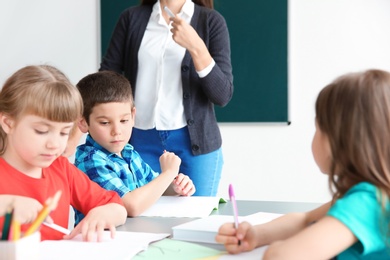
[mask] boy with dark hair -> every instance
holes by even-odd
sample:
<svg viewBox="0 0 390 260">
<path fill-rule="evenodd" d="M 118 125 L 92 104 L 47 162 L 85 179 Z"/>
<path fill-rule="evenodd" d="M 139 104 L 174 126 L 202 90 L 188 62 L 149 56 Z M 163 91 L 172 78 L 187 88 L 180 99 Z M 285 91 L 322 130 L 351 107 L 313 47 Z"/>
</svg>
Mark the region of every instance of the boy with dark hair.
<svg viewBox="0 0 390 260">
<path fill-rule="evenodd" d="M 129 81 L 123 76 L 115 72 L 109 71 L 102 71 L 87 76 L 80 80 L 77 86 L 83 98 L 84 108 L 83 116 L 78 125 L 81 131 L 88 134 L 85 144 L 78 146 L 75 157 L 75 165 L 84 172 L 94 181 L 107 190 L 114 190 L 119 194 L 127 210 L 128 216 L 134 217 L 140 214 L 156 202 L 161 195 L 173 195 L 190 196 L 195 193 L 195 188 L 189 176 L 179 173 L 181 159 L 173 153 L 164 151 L 160 157 L 161 173 L 156 172 L 146 163 L 128 142 L 131 136 L 136 110 L 134 106 L 132 91 Z M 76 224 L 83 217 L 81 213 L 76 211 Z"/>
</svg>

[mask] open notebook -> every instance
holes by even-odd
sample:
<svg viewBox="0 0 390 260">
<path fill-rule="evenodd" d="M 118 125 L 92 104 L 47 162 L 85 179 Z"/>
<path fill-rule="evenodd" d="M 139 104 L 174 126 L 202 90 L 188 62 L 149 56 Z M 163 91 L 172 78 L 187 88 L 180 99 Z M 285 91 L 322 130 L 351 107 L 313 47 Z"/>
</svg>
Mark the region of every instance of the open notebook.
<svg viewBox="0 0 390 260">
<path fill-rule="evenodd" d="M 212 243 L 216 243 L 215 238 L 218 232 L 219 227 L 223 224 L 229 222 L 234 222 L 233 216 L 223 215 L 212 215 L 205 218 L 202 218 L 188 222 L 172 227 L 173 234 L 172 238 L 179 240 L 195 242 Z M 242 216 L 238 217 L 239 222 L 246 221 L 254 225 L 268 222 L 282 215 L 282 214 L 262 212 L 259 212 L 254 214 L 246 216 Z"/>
<path fill-rule="evenodd" d="M 104 231 L 104 238 L 102 242 L 83 242 L 80 234 L 71 240 L 46 240 L 40 243 L 40 255 L 42 260 L 66 260 L 73 259 L 71 260 L 100 259 L 113 259 L 118 260 L 131 259 L 138 253 L 147 249 L 148 245 L 152 242 L 160 240 L 169 236 L 171 234 L 165 233 L 150 233 L 134 232 L 116 231 L 116 235 L 114 239 L 110 239 L 110 231 Z"/>
<path fill-rule="evenodd" d="M 156 203 L 155 203 L 148 209 L 139 216 L 156 217 L 189 217 L 194 218 L 205 217 L 209 216 L 214 209 L 218 209 L 219 204 L 227 201 L 217 197 L 195 196 L 191 197 L 179 196 L 161 196 Z"/>
</svg>

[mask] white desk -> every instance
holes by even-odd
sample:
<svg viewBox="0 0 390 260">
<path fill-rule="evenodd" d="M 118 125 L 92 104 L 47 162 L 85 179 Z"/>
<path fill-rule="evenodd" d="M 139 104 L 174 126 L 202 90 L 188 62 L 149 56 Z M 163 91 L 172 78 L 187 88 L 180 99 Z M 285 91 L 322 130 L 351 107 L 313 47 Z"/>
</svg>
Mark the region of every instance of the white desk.
<svg viewBox="0 0 390 260">
<path fill-rule="evenodd" d="M 304 212 L 316 208 L 322 204 L 316 203 L 284 202 L 260 201 L 243 201 L 237 200 L 237 204 L 239 215 L 242 216 L 249 215 L 258 212 L 262 212 L 281 213 L 283 214 L 291 212 Z M 146 232 L 163 233 L 168 233 L 172 234 L 172 227 L 195 219 L 193 218 L 182 218 L 160 217 L 137 217 L 133 218 L 128 218 L 125 224 L 117 228 L 118 231 Z M 219 204 L 218 210 L 214 210 L 211 214 L 228 215 L 232 215 L 232 206 L 229 200 L 228 202 Z"/>
<path fill-rule="evenodd" d="M 279 213 L 283 214 L 291 212 L 303 212 L 311 210 L 321 205 L 321 203 L 311 203 L 289 202 L 256 201 L 245 201 L 237 200 L 237 204 L 239 215 L 244 216 L 260 212 L 264 212 Z M 195 219 L 197 218 L 184 218 L 162 217 L 137 217 L 133 218 L 128 218 L 125 224 L 116 229 L 120 231 L 142 232 L 163 233 L 168 233 L 172 235 L 172 227 Z M 229 200 L 228 202 L 219 204 L 218 210 L 214 210 L 211 214 L 228 215 L 233 215 L 232 203 Z M 220 244 L 196 243 L 197 244 L 223 251 L 224 250 L 224 246 Z"/>
</svg>

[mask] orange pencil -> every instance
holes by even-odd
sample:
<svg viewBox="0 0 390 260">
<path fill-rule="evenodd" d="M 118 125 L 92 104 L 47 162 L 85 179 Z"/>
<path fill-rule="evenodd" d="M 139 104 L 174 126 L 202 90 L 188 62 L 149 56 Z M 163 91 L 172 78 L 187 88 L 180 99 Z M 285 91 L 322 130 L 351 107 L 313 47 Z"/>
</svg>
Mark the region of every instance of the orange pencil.
<svg viewBox="0 0 390 260">
<path fill-rule="evenodd" d="M 44 206 L 40 212 L 39 212 L 37 217 L 31 225 L 27 230 L 24 235 L 26 236 L 30 235 L 35 232 L 50 213 L 50 212 L 56 208 L 60 197 L 62 192 L 61 191 L 57 191 L 53 198 L 50 198 L 46 201 Z"/>
</svg>

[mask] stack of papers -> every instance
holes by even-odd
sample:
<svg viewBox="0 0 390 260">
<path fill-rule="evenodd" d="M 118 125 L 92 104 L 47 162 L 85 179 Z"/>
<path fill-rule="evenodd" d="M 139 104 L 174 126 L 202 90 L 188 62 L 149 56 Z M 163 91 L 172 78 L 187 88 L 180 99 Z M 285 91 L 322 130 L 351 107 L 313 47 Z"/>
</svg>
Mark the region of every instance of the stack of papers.
<svg viewBox="0 0 390 260">
<path fill-rule="evenodd" d="M 171 234 L 165 233 L 152 233 L 132 232 L 116 231 L 115 239 L 111 239 L 109 231 L 104 231 L 104 239 L 100 242 L 83 242 L 80 234 L 71 240 L 46 240 L 40 243 L 40 251 L 41 259 L 46 260 L 66 260 L 73 259 L 71 260 L 100 259 L 114 259 L 118 260 L 131 259 L 138 253 L 147 249 L 148 245 L 152 242 L 160 240 L 169 236 Z"/>
<path fill-rule="evenodd" d="M 223 224 L 229 222 L 234 222 L 234 217 L 227 215 L 212 215 L 205 218 L 198 219 L 182 224 L 172 227 L 173 234 L 172 238 L 174 239 L 188 241 L 193 242 L 212 243 L 216 244 L 215 237 L 218 232 L 219 227 Z M 265 223 L 270 221 L 282 215 L 283 214 L 269 213 L 263 212 L 259 212 L 254 214 L 246 216 L 239 216 L 238 218 L 239 222 L 246 221 L 253 225 Z"/>
</svg>

